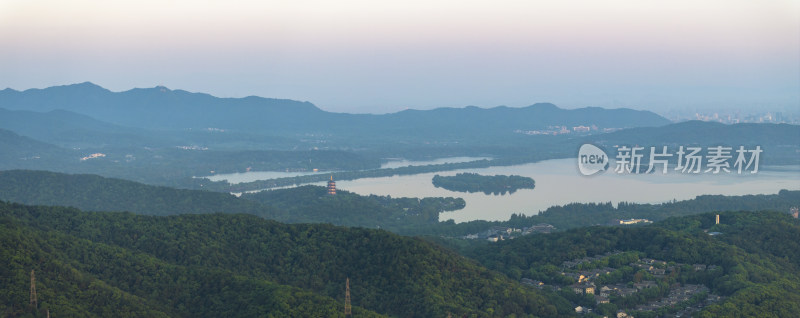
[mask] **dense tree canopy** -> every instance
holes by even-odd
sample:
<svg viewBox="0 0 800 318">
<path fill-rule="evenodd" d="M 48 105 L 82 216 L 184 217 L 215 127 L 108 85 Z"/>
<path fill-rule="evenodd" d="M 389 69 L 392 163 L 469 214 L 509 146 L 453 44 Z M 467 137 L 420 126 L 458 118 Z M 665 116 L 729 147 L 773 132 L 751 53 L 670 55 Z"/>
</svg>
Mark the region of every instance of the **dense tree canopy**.
<svg viewBox="0 0 800 318">
<path fill-rule="evenodd" d="M 241 198 L 276 207 L 285 212 L 275 219 L 283 222 L 298 223 L 329 223 L 338 225 L 357 226 L 386 229 L 397 232 L 401 232 L 405 229 L 428 224 L 437 224 L 440 212 L 462 209 L 466 203 L 460 198 L 394 198 L 387 196 L 378 196 L 374 195 L 364 196 L 339 189 L 335 195 L 328 195 L 326 187 L 312 186 L 302 186 L 296 188 L 264 191 L 256 193 L 244 193 Z"/>
<path fill-rule="evenodd" d="M 439 212 L 464 208 L 464 200 L 457 198 L 394 198 L 387 196 L 363 196 L 342 190 L 334 197 L 326 195 L 325 187 L 307 186 L 243 194 L 240 199 L 229 194 L 195 190 L 183 190 L 147 185 L 119 179 L 105 178 L 93 175 L 72 175 L 50 172 L 15 170 L 0 172 L 0 200 L 29 204 L 70 206 L 92 211 L 128 211 L 142 214 L 165 215 L 185 213 L 246 213 L 287 223 L 328 223 L 347 226 L 378 227 L 405 235 L 432 235 L 461 236 L 482 231 L 494 226 L 522 228 L 541 223 L 552 224 L 559 230 L 603 224 L 619 219 L 642 218 L 657 221 L 676 216 L 692 215 L 712 211 L 751 210 L 768 210 L 787 211 L 792 207 L 800 205 L 800 191 L 781 190 L 778 194 L 733 196 L 703 195 L 691 200 L 666 202 L 661 204 L 643 204 L 622 202 L 615 206 L 610 203 L 577 203 L 551 207 L 537 215 L 514 214 L 508 221 L 471 221 L 457 224 L 451 221 L 438 222 Z"/>
<path fill-rule="evenodd" d="M 460 256 L 419 239 L 401 237 L 384 231 L 337 227 L 329 225 L 286 225 L 246 215 L 213 214 L 158 217 L 119 213 L 88 212 L 54 207 L 34 207 L 2 203 L 0 207 L 2 262 L 13 265 L 3 268 L 2 312 L 14 314 L 25 313 L 27 302 L 27 276 L 31 268 L 37 271 L 42 308 L 77 315 L 100 316 L 119 307 L 132 316 L 240 316 L 261 315 L 284 316 L 336 316 L 343 304 L 343 283 L 349 276 L 353 305 L 366 314 L 374 312 L 395 316 L 414 317 L 444 316 L 448 314 L 484 317 L 514 315 L 558 316 L 572 313 L 569 304 L 557 296 L 529 289 L 501 275 L 487 270 Z"/>
<path fill-rule="evenodd" d="M 536 185 L 532 178 L 514 175 L 508 176 L 503 175 L 485 176 L 474 173 L 459 173 L 454 176 L 445 176 L 435 175 L 432 180 L 434 186 L 453 191 L 466 192 L 482 192 L 486 194 L 500 194 L 513 193 L 520 189 L 533 189 Z"/>
<path fill-rule="evenodd" d="M 559 275 L 562 262 L 616 251 L 637 252 L 639 256 L 686 264 L 706 264 L 718 266 L 720 270 L 708 271 L 678 276 L 680 283 L 704 284 L 713 292 L 728 297 L 725 302 L 707 307 L 700 313 L 700 317 L 737 316 L 785 317 L 800 311 L 800 278 L 797 274 L 800 269 L 800 242 L 800 223 L 785 213 L 773 212 L 724 212 L 720 214 L 721 224 L 715 224 L 715 214 L 711 213 L 670 219 L 650 226 L 626 228 L 616 227 L 585 227 L 554 234 L 525 236 L 514 240 L 490 244 L 482 244 L 461 250 L 467 255 L 475 258 L 489 268 L 498 270 L 513 278 L 551 279 Z M 722 235 L 710 236 L 706 231 L 722 231 Z"/>
</svg>

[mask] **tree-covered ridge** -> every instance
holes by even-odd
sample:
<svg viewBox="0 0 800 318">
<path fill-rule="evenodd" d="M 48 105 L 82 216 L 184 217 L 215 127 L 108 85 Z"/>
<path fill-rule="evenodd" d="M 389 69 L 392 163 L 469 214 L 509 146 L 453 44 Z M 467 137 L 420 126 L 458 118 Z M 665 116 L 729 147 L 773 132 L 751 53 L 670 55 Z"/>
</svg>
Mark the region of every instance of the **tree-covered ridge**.
<svg viewBox="0 0 800 318">
<path fill-rule="evenodd" d="M 797 274 L 800 266 L 797 256 L 800 251 L 800 223 L 783 212 L 724 212 L 720 214 L 720 225 L 715 225 L 715 213 L 675 218 L 649 226 L 628 228 L 614 227 L 586 227 L 548 235 L 534 235 L 465 250 L 468 255 L 477 259 L 487 267 L 501 271 L 513 278 L 539 279 L 557 277 L 563 272 L 564 262 L 612 252 L 635 252 L 644 257 L 685 264 L 705 264 L 717 266 L 719 270 L 685 273 L 679 271 L 672 276 L 681 284 L 704 284 L 714 293 L 727 297 L 724 302 L 706 307 L 698 316 L 703 317 L 731 316 L 788 317 L 800 312 L 800 278 Z M 724 231 L 722 235 L 712 236 L 705 233 L 717 230 Z M 648 315 L 640 312 L 636 317 Z M 666 280 L 674 274 L 667 273 Z"/>
<path fill-rule="evenodd" d="M 538 153 L 530 154 L 516 155 L 512 157 L 489 159 L 483 159 L 465 162 L 460 162 L 398 167 L 394 168 L 385 168 L 365 170 L 341 171 L 325 174 L 315 174 L 264 180 L 259 180 L 231 185 L 218 183 L 203 183 L 209 190 L 237 192 L 254 191 L 271 188 L 327 181 L 329 176 L 333 176 L 335 180 L 353 180 L 363 178 L 369 178 L 388 177 L 398 175 L 409 175 L 465 169 L 493 167 L 494 166 L 508 166 L 538 161 L 552 158 L 553 154 L 546 155 Z M 565 153 L 557 156 L 567 156 Z"/>
<path fill-rule="evenodd" d="M 35 212 L 53 216 L 53 212 L 77 213 L 63 208 L 33 208 L 3 204 L 0 219 L 0 244 L 4 253 L 0 255 L 7 267 L 0 268 L 0 279 L 3 283 L 0 311 L 1 316 L 45 317 L 48 311 L 54 316 L 105 317 L 211 317 L 229 316 L 302 317 L 312 316 L 343 317 L 340 301 L 298 288 L 241 275 L 230 270 L 170 263 L 146 253 L 81 238 L 59 231 L 46 230 L 25 225 L 23 221 L 14 217 L 15 213 Z M 35 269 L 38 309 L 34 310 L 29 304 L 29 271 Z M 353 312 L 367 316 L 381 316 L 356 306 Z"/>
<path fill-rule="evenodd" d="M 276 207 L 284 212 L 278 221 L 292 223 L 329 223 L 338 225 L 357 226 L 372 228 L 382 228 L 401 233 L 405 229 L 428 224 L 437 224 L 441 212 L 461 209 L 466 205 L 462 198 L 393 198 L 389 196 L 378 196 L 374 195 L 364 196 L 339 189 L 335 195 L 328 195 L 325 187 L 308 185 L 295 188 L 264 191 L 256 193 L 243 193 L 241 198 Z"/>
<path fill-rule="evenodd" d="M 726 124 L 692 120 L 658 127 L 638 128 L 627 129 L 610 133 L 585 137 L 584 141 L 602 145 L 609 150 L 613 149 L 612 145 L 667 146 L 673 150 L 680 146 L 697 145 L 708 147 L 722 145 L 732 147 L 745 146 L 750 149 L 760 145 L 767 155 L 762 156 L 761 165 L 795 165 L 800 163 L 800 158 L 796 155 L 799 148 L 798 139 L 800 135 L 800 125 L 784 124 L 760 124 L 752 123 Z"/>
<path fill-rule="evenodd" d="M 214 182 L 200 177 L 223 173 L 242 173 L 248 171 L 312 171 L 316 169 L 323 171 L 354 171 L 379 168 L 380 159 L 340 150 L 253 150 L 248 141 L 249 136 L 238 136 L 223 145 L 210 149 L 202 142 L 160 139 L 159 133 L 153 132 L 146 136 L 131 136 L 122 141 L 118 135 L 106 132 L 86 132 L 87 137 L 75 137 L 81 145 L 68 148 L 45 143 L 5 130 L 0 126 L 0 166 L 2 170 L 23 169 L 45 170 L 72 173 L 88 173 L 152 184 L 195 189 L 215 189 L 225 193 L 231 186 L 226 182 Z M 104 156 L 86 160 L 80 160 L 94 153 L 100 153 Z M 269 141 L 273 144 L 292 144 L 283 140 Z M 93 139 L 109 139 L 109 142 L 98 141 L 92 142 Z M 145 145 L 122 145 L 122 143 L 140 143 Z M 214 134 L 207 132 L 196 132 L 192 134 Z"/>
<path fill-rule="evenodd" d="M 231 186 L 224 182 L 213 182 L 195 177 L 218 173 L 243 172 L 250 168 L 257 171 L 316 170 L 338 171 L 337 180 L 504 165 L 574 157 L 574 149 L 587 142 L 608 148 L 612 145 L 667 145 L 671 147 L 691 144 L 705 147 L 720 145 L 759 145 L 770 155 L 761 157 L 761 164 L 797 164 L 799 125 L 748 124 L 726 125 L 698 122 L 670 124 L 666 119 L 651 112 L 620 109 L 587 108 L 567 110 L 548 103 L 519 108 L 499 107 L 484 109 L 476 107 L 412 110 L 380 115 L 327 113 L 306 102 L 249 97 L 238 99 L 221 98 L 159 87 L 114 93 L 90 83 L 20 92 L 12 90 L 0 90 L 0 169 L 25 169 L 48 170 L 70 173 L 89 173 L 153 184 L 195 189 L 211 189 L 222 192 L 239 192 L 324 180 L 322 175 L 285 178 Z M 451 156 L 487 156 L 495 159 L 460 165 L 432 165 L 423 169 L 378 169 L 380 158 L 395 157 L 432 159 Z M 647 127 L 638 129 L 626 129 L 609 134 L 586 136 L 567 135 L 549 136 L 520 133 L 555 125 L 571 127 L 596 125 L 601 128 Z M 78 159 L 93 153 L 104 153 L 103 159 L 84 161 Z"/>
<path fill-rule="evenodd" d="M 611 203 L 576 203 L 551 207 L 539 214 L 519 219 L 529 219 L 538 223 L 548 223 L 562 229 L 573 228 L 596 225 L 604 225 L 619 219 L 648 219 L 654 221 L 664 220 L 670 217 L 693 215 L 713 211 L 730 211 L 747 210 L 751 211 L 764 210 L 775 210 L 788 212 L 790 208 L 800 205 L 800 191 L 794 190 L 781 190 L 778 194 L 733 196 L 717 195 L 704 195 L 698 196 L 694 199 L 679 201 L 675 200 L 659 204 L 647 204 L 627 202 L 620 202 L 615 206 Z"/>
<path fill-rule="evenodd" d="M 533 189 L 535 186 L 535 182 L 532 178 L 515 175 L 508 176 L 504 175 L 485 176 L 475 173 L 458 173 L 454 176 L 441 176 L 437 174 L 433 177 L 432 182 L 435 187 L 440 187 L 451 191 L 468 192 L 482 192 L 486 194 L 500 194 L 513 193 L 520 189 Z"/>
<path fill-rule="evenodd" d="M 337 227 L 329 225 L 288 225 L 240 214 L 183 215 L 163 217 L 134 215 L 130 213 L 83 212 L 73 209 L 53 207 L 37 207 L 0 203 L 1 244 L 6 247 L 0 255 L 4 263 L 11 263 L 2 277 L 11 277 L 7 284 L 2 284 L 3 302 L 0 312 L 18 312 L 27 301 L 28 273 L 33 268 L 43 282 L 37 288 L 51 311 L 102 316 L 125 299 L 143 298 L 130 308 L 130 316 L 164 315 L 173 316 L 337 316 L 341 310 L 344 296 L 343 283 L 349 276 L 353 306 L 365 313 L 373 312 L 402 317 L 463 316 L 489 317 L 513 315 L 562 316 L 572 314 L 569 303 L 554 294 L 531 290 L 499 274 L 489 271 L 462 257 L 419 239 L 401 237 L 384 231 Z M 68 264 L 70 271 L 112 291 L 90 295 L 86 287 L 57 273 L 59 264 Z M 61 284 L 70 287 L 75 296 L 63 296 L 51 287 Z"/>
<path fill-rule="evenodd" d="M 456 210 L 463 207 L 464 201 L 458 198 L 391 198 L 387 196 L 364 196 L 340 190 L 335 197 L 328 196 L 324 187 L 308 186 L 244 194 L 240 199 L 225 193 L 195 190 L 180 190 L 91 175 L 70 175 L 50 172 L 16 171 L 0 171 L 0 199 L 25 204 L 71 206 L 93 211 L 128 211 L 142 214 L 165 215 L 183 213 L 247 213 L 287 223 L 328 223 L 347 226 L 380 227 L 403 235 L 433 235 L 462 236 L 487 230 L 493 226 L 522 228 L 541 223 L 551 224 L 560 230 L 608 223 L 616 219 L 642 218 L 658 221 L 671 217 L 698 214 L 710 211 L 753 210 L 768 210 L 787 211 L 792 207 L 800 206 L 800 191 L 783 190 L 776 194 L 746 195 L 740 196 L 705 195 L 688 200 L 657 204 L 619 203 L 616 207 L 610 203 L 577 203 L 551 207 L 539 214 L 529 216 L 516 214 L 506 221 L 473 221 L 456 224 L 450 221 L 438 222 L 438 212 Z"/>
<path fill-rule="evenodd" d="M 341 301 L 297 288 L 244 276 L 231 271 L 172 264 L 146 254 L 57 232 L 49 232 L 25 226 L 5 216 L 0 227 L 0 245 L 5 253 L 0 256 L 6 266 L 0 269 L 1 290 L 0 313 L 3 317 L 44 317 L 48 316 L 101 317 L 219 317 L 223 316 L 304 317 L 312 316 L 343 317 Z M 31 269 L 35 271 L 37 299 L 37 307 L 31 306 L 28 289 Z M 369 317 L 382 317 L 355 305 L 352 312 Z"/>
<path fill-rule="evenodd" d="M 176 189 L 167 187 L 152 186 L 125 180 L 82 174 L 74 175 L 43 171 L 13 170 L 9 171 L 0 171 L 0 200 L 26 204 L 68 206 L 90 211 L 128 211 L 140 214 L 163 215 L 194 213 L 246 213 L 271 218 L 279 213 L 273 208 L 245 200 L 241 200 L 230 194 L 206 191 Z"/>
<path fill-rule="evenodd" d="M 441 222 L 434 226 L 419 227 L 403 233 L 417 235 L 438 235 L 461 236 L 482 231 L 494 226 L 521 228 L 543 223 L 550 224 L 561 230 L 597 225 L 603 225 L 614 224 L 614 220 L 629 219 L 647 219 L 653 221 L 660 221 L 672 217 L 686 216 L 704 213 L 711 211 L 733 211 L 744 210 L 748 211 L 771 210 L 788 212 L 791 207 L 800 207 L 800 191 L 794 190 L 782 190 L 775 194 L 765 194 L 736 196 L 714 195 L 702 195 L 690 200 L 679 201 L 675 200 L 659 204 L 649 204 L 621 202 L 615 206 L 611 203 L 573 203 L 561 206 L 553 206 L 536 215 L 513 214 L 508 221 L 484 221 L 480 220 L 460 223 L 448 222 Z"/>
<path fill-rule="evenodd" d="M 221 213 L 246 213 L 286 223 L 328 223 L 347 226 L 377 227 L 399 232 L 424 225 L 437 224 L 440 212 L 457 210 L 464 207 L 465 201 L 459 198 L 393 198 L 386 196 L 364 196 L 341 190 L 334 196 L 327 195 L 326 187 L 308 186 L 243 194 L 240 199 L 230 194 L 197 190 L 187 190 L 141 184 L 135 182 L 92 175 L 73 175 L 41 171 L 12 170 L 0 172 L 0 200 L 35 205 L 69 206 L 89 211 L 127 211 L 139 214 L 158 215 Z"/>
</svg>

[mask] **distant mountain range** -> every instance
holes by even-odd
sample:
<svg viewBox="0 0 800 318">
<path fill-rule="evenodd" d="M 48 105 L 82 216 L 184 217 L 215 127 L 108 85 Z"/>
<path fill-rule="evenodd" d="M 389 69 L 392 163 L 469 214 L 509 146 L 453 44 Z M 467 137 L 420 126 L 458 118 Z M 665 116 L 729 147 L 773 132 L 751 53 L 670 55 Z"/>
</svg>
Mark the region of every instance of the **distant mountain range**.
<svg viewBox="0 0 800 318">
<path fill-rule="evenodd" d="M 714 122 L 688 121 L 659 127 L 640 128 L 633 128 L 606 134 L 589 136 L 584 139 L 588 142 L 606 146 L 607 150 L 617 145 L 652 147 L 659 147 L 666 146 L 672 149 L 676 149 L 680 146 L 688 147 L 693 146 L 724 146 L 736 149 L 740 146 L 744 146 L 748 149 L 755 149 L 758 145 L 764 152 L 760 163 L 771 165 L 800 164 L 800 126 L 787 124 L 762 124 L 746 123 L 729 125 Z"/>
<path fill-rule="evenodd" d="M 719 144 L 756 145 L 765 143 L 784 146 L 797 146 L 800 139 L 800 126 L 787 124 L 764 124 L 746 123 L 729 125 L 714 122 L 688 121 L 659 127 L 639 128 L 633 128 L 602 135 L 591 136 L 591 139 L 609 142 L 623 143 L 624 142 L 642 145 L 650 145 L 655 143 L 659 145 L 678 144 L 688 146 L 698 144 Z"/>
<path fill-rule="evenodd" d="M 342 134 L 367 132 L 383 134 L 426 135 L 430 137 L 440 135 L 466 135 L 492 133 L 497 130 L 509 133 L 515 129 L 536 129 L 554 125 L 593 125 L 619 128 L 667 125 L 668 120 L 651 112 L 626 109 L 585 108 L 570 110 L 562 109 L 550 104 L 537 104 L 522 108 L 498 107 L 486 109 L 472 106 L 464 108 L 441 108 L 430 110 L 409 110 L 385 115 L 332 113 L 320 109 L 308 102 L 250 96 L 243 98 L 220 98 L 209 95 L 159 87 L 113 92 L 91 83 L 86 83 L 20 91 L 10 89 L 0 90 L 0 108 L 41 112 L 64 110 L 86 115 L 98 120 L 123 126 L 165 130 L 175 130 L 215 128 L 241 132 L 262 133 L 274 135 L 316 132 L 338 133 Z"/>
<path fill-rule="evenodd" d="M 377 169 L 382 158 L 427 159 L 460 156 L 477 156 L 503 159 L 496 164 L 523 163 L 546 159 L 573 157 L 581 142 L 610 146 L 618 144 L 659 145 L 761 145 L 765 152 L 764 164 L 798 163 L 800 125 L 749 124 L 727 125 L 703 122 L 673 123 L 651 112 L 626 109 L 606 109 L 593 107 L 568 110 L 544 102 L 521 108 L 504 107 L 484 108 L 475 107 L 410 110 L 381 115 L 326 112 L 307 102 L 256 97 L 223 98 L 160 87 L 113 92 L 88 82 L 78 84 L 20 91 L 5 88 L 0 94 L 0 169 L 31 169 L 73 173 L 90 173 L 154 184 L 207 190 L 194 176 L 245 171 L 351 171 Z M 570 129 L 576 126 L 598 126 L 589 134 L 531 135 L 526 132 Z M 601 133 L 603 128 L 625 128 L 612 133 Z M 90 160 L 79 160 L 96 153 L 104 155 Z"/>
</svg>

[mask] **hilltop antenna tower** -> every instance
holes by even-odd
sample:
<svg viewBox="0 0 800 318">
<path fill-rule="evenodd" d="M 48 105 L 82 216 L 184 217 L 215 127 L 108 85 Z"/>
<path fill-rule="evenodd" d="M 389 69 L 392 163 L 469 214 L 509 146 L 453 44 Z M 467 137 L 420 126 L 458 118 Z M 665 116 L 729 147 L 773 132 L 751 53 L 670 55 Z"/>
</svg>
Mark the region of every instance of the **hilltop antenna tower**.
<svg viewBox="0 0 800 318">
<path fill-rule="evenodd" d="M 35 282 L 35 277 L 34 270 L 32 270 L 31 273 L 30 297 L 30 304 L 34 309 L 38 309 L 37 295 L 36 291 Z"/>
<path fill-rule="evenodd" d="M 349 289 L 349 276 L 346 281 L 346 286 L 345 305 L 344 312 L 345 316 L 350 316 L 352 315 L 351 308 L 350 287 Z"/>
</svg>

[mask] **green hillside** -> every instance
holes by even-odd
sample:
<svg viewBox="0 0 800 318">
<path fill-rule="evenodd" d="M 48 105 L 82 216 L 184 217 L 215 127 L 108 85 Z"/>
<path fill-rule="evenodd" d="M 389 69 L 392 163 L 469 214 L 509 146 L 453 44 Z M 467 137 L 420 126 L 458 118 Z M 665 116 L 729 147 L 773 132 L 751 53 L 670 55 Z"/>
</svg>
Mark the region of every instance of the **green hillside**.
<svg viewBox="0 0 800 318">
<path fill-rule="evenodd" d="M 14 315 L 27 313 L 30 270 L 36 270 L 40 309 L 68 316 L 106 316 L 113 311 L 122 316 L 176 316 L 180 317 L 259 316 L 289 317 L 337 316 L 343 306 L 345 280 L 349 277 L 354 311 L 364 315 L 376 313 L 405 317 L 445 317 L 448 313 L 473 317 L 516 316 L 560 316 L 573 314 L 569 303 L 553 294 L 529 289 L 499 274 L 487 270 L 467 259 L 419 239 L 402 237 L 382 231 L 319 225 L 286 225 L 246 215 L 213 214 L 160 217 L 119 213 L 87 212 L 59 207 L 37 207 L 0 203 L 0 241 L 3 266 L 0 313 Z"/>
<path fill-rule="evenodd" d="M 720 224 L 715 224 L 715 214 L 710 213 L 670 219 L 650 226 L 628 228 L 614 227 L 586 227 L 548 235 L 533 235 L 494 244 L 486 244 L 467 250 L 466 254 L 475 258 L 489 268 L 498 270 L 513 278 L 538 280 L 557 286 L 577 282 L 562 273 L 611 267 L 611 274 L 598 276 L 595 284 L 596 288 L 618 282 L 632 284 L 638 280 L 652 280 L 666 291 L 685 284 L 704 285 L 713 294 L 723 296 L 723 301 L 706 306 L 696 316 L 703 317 L 791 317 L 800 312 L 800 257 L 800 223 L 785 213 L 771 212 L 720 212 Z M 611 312 L 621 309 L 635 312 L 634 306 L 644 304 L 648 299 L 630 297 L 612 298 L 611 304 L 598 305 L 597 310 Z M 658 276 L 627 264 L 645 258 L 665 261 L 666 273 Z M 635 317 L 655 317 L 657 311 L 636 312 Z M 572 298 L 577 301 L 594 307 L 594 296 L 588 299 Z M 692 269 L 693 264 L 702 264 L 703 270 Z M 578 297 L 571 291 L 561 295 Z M 705 232 L 722 232 L 713 236 Z M 668 307 L 661 312 L 670 312 Z M 581 264 L 588 257 L 593 257 Z"/>
<path fill-rule="evenodd" d="M 152 186 L 120 179 L 106 178 L 94 175 L 73 175 L 43 171 L 10 170 L 12 171 L 0 171 L 0 199 L 17 203 L 41 205 L 68 206 L 90 211 L 125 211 L 153 215 L 167 215 L 193 213 L 247 213 L 268 218 L 274 217 L 277 213 L 275 209 L 249 201 L 239 199 L 227 193 L 175 189 L 166 187 Z"/>
<path fill-rule="evenodd" d="M 276 220 L 292 223 L 329 223 L 339 225 L 386 229 L 394 232 L 403 233 L 406 229 L 424 225 L 438 224 L 439 212 L 462 209 L 466 203 L 460 198 L 396 198 L 372 195 L 364 196 L 338 189 L 336 196 L 328 196 L 326 187 L 314 186 L 301 186 L 296 188 L 265 191 L 256 193 L 244 193 L 241 198 L 276 207 L 285 212 Z"/>
<path fill-rule="evenodd" d="M 434 235 L 461 236 L 486 230 L 493 226 L 522 228 L 541 223 L 552 224 L 559 230 L 606 224 L 618 219 L 642 218 L 657 222 L 672 217 L 705 213 L 709 211 L 762 210 L 788 211 L 791 207 L 800 206 L 800 191 L 783 190 L 776 194 L 735 196 L 707 195 L 699 196 L 694 199 L 657 204 L 619 203 L 616 207 L 610 203 L 578 203 L 551 207 L 536 216 L 514 215 L 507 221 L 473 221 L 456 224 L 452 222 L 438 222 L 439 212 L 461 209 L 465 202 L 459 198 L 394 198 L 386 196 L 364 196 L 341 190 L 336 196 L 327 196 L 325 187 L 307 186 L 243 194 L 239 199 L 231 194 L 208 191 L 175 189 L 92 175 L 73 175 L 40 171 L 0 171 L 0 200 L 33 205 L 69 206 L 89 211 L 127 211 L 139 214 L 162 215 L 193 213 L 246 213 L 286 223 L 329 223 L 337 225 L 384 229 L 404 235 Z"/>
<path fill-rule="evenodd" d="M 619 220 L 626 219 L 647 219 L 651 221 L 660 221 L 672 217 L 678 217 L 706 213 L 710 211 L 732 211 L 743 210 L 747 211 L 770 210 L 788 212 L 790 208 L 800 206 L 800 191 L 794 190 L 782 190 L 775 194 L 765 194 L 736 196 L 714 195 L 702 195 L 690 200 L 677 201 L 655 204 L 621 202 L 615 206 L 611 203 L 573 203 L 560 206 L 552 206 L 538 214 L 528 216 L 520 214 L 513 214 L 508 221 L 496 221 L 492 222 L 480 220 L 460 223 L 442 222 L 433 226 L 419 227 L 404 233 L 418 235 L 440 235 L 461 236 L 482 231 L 494 226 L 521 228 L 528 227 L 535 224 L 545 223 L 550 224 L 561 230 L 598 225 L 618 224 Z"/>
<path fill-rule="evenodd" d="M 328 196 L 325 187 L 309 186 L 243 194 L 241 198 L 225 193 L 196 190 L 187 190 L 147 185 L 125 180 L 89 175 L 73 175 L 42 171 L 12 170 L 0 172 L 0 200 L 33 205 L 69 206 L 88 211 L 124 211 L 150 215 L 198 214 L 217 213 L 244 213 L 288 223 L 329 223 L 338 225 L 388 229 L 397 232 L 424 225 L 438 224 L 439 212 L 463 209 L 464 201 L 459 198 L 394 198 L 383 196 L 364 196 L 340 190 L 336 196 Z"/>
<path fill-rule="evenodd" d="M 508 176 L 506 175 L 499 175 L 487 176 L 474 173 L 458 173 L 454 176 L 441 176 L 437 174 L 432 178 L 433 185 L 438 188 L 440 187 L 451 191 L 466 192 L 472 193 L 475 192 L 482 192 L 485 194 L 500 194 L 513 193 L 520 189 L 533 189 L 535 186 L 535 182 L 532 178 L 515 175 Z"/>
</svg>

